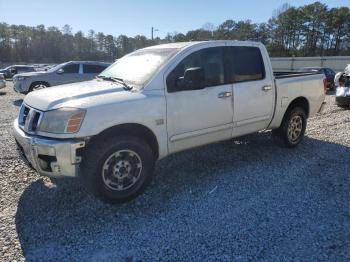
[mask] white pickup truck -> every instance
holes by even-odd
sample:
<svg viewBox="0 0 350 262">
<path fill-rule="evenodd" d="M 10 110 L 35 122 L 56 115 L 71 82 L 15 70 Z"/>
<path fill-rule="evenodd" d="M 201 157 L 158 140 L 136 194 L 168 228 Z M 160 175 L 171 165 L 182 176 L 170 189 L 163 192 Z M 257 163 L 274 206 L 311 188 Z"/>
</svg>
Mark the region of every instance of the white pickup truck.
<svg viewBox="0 0 350 262">
<path fill-rule="evenodd" d="M 14 120 L 14 133 L 16 141 L 25 157 L 41 175 L 57 177 L 63 176 L 74 177 L 80 176 L 90 190 L 105 200 L 112 202 L 121 202 L 131 199 L 140 193 L 150 181 L 156 160 L 160 159 L 179 151 L 264 130 L 272 130 L 272 136 L 284 146 L 293 147 L 300 143 L 304 135 L 307 118 L 322 110 L 324 103 L 324 76 L 320 74 L 306 73 L 274 75 L 267 51 L 262 44 L 253 42 L 223 41 L 207 41 L 159 45 L 142 49 L 125 56 L 103 71 L 95 80 L 39 90 L 31 93 L 26 96 L 20 110 L 18 119 Z"/>
</svg>

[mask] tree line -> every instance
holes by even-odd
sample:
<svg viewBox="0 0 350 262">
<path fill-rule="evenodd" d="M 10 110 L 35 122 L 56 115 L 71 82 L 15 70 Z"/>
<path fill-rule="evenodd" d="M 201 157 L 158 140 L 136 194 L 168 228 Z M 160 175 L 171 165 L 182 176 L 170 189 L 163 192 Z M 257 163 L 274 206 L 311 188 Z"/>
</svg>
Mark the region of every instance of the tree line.
<svg viewBox="0 0 350 262">
<path fill-rule="evenodd" d="M 201 28 L 183 33 L 169 33 L 163 38 L 150 39 L 142 35 L 131 37 L 124 35 L 115 36 L 91 30 L 85 35 L 81 30 L 74 33 L 69 24 L 60 29 L 53 26 L 47 28 L 43 25 L 32 27 L 21 25 L 11 25 L 4 23 L 0 23 L 0 62 L 54 63 L 72 60 L 94 60 L 113 61 L 134 50 L 148 46 L 163 43 L 186 41 L 227 39 L 232 40 L 244 40 L 259 41 L 265 44 L 271 56 L 309 56 L 350 55 L 350 11 L 348 7 L 330 8 L 325 4 L 319 2 L 299 7 L 295 7 L 285 4 L 274 12 L 273 16 L 266 23 L 254 23 L 250 20 L 241 21 L 227 20 L 217 26 L 207 23 Z"/>
</svg>

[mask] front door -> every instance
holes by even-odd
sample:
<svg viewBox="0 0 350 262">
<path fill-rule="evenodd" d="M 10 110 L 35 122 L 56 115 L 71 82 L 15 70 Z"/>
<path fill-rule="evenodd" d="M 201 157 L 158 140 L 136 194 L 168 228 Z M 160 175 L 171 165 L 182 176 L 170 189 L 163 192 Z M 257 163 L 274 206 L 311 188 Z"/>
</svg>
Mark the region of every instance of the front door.
<svg viewBox="0 0 350 262">
<path fill-rule="evenodd" d="M 231 138 L 233 123 L 232 96 L 232 84 L 226 84 L 223 60 L 224 47 L 210 47 L 192 53 L 183 59 L 169 74 L 166 79 L 167 89 L 166 93 L 167 109 L 167 122 L 169 153 L 171 153 L 193 147 L 217 141 Z M 204 74 L 204 80 L 202 84 L 197 86 L 184 87 L 183 83 L 185 76 L 185 72 L 189 69 L 200 69 Z"/>
<path fill-rule="evenodd" d="M 64 70 L 61 73 L 59 69 L 55 74 L 54 72 L 52 79 L 53 85 L 59 85 L 77 82 L 82 81 L 81 78 L 82 72 L 82 68 L 80 68 L 80 64 L 70 63 L 61 68 Z"/>
</svg>

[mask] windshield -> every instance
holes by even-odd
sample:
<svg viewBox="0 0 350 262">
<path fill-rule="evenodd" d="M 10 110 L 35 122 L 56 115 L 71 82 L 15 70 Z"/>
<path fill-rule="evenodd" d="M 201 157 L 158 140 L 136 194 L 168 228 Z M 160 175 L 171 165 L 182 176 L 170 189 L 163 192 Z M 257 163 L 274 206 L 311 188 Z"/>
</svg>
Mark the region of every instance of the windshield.
<svg viewBox="0 0 350 262">
<path fill-rule="evenodd" d="M 159 70 L 161 66 L 165 64 L 173 55 L 177 53 L 179 49 L 175 48 L 153 48 L 151 49 L 143 49 L 132 53 L 118 60 L 99 75 L 102 77 L 113 77 L 123 79 L 123 81 L 133 86 L 143 86 L 146 82 L 150 80 L 153 75 Z"/>
</svg>

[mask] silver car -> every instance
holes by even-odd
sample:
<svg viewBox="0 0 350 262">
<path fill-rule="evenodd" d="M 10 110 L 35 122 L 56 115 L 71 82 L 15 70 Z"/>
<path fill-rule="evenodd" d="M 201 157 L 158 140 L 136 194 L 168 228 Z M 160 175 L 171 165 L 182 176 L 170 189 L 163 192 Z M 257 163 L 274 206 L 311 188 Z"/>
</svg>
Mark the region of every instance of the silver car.
<svg viewBox="0 0 350 262">
<path fill-rule="evenodd" d="M 13 77 L 14 87 L 14 91 L 25 94 L 38 89 L 70 83 L 86 81 L 90 80 L 100 73 L 110 65 L 109 63 L 89 61 L 71 61 L 66 63 L 60 64 L 52 68 L 47 71 L 40 71 L 28 73 L 18 74 Z"/>
<path fill-rule="evenodd" d="M 6 83 L 5 79 L 4 74 L 0 73 L 0 89 L 1 89 L 6 87 Z"/>
</svg>

